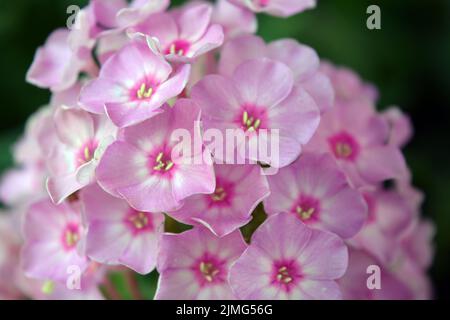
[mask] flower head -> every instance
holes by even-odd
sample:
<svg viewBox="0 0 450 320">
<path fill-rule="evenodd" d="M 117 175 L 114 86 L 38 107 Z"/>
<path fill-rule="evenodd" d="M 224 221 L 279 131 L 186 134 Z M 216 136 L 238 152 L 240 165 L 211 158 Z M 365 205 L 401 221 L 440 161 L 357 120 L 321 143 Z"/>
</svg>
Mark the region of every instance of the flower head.
<svg viewBox="0 0 450 320">
<path fill-rule="evenodd" d="M 119 127 L 124 127 L 136 124 L 152 117 L 161 112 L 161 107 L 165 102 L 181 93 L 187 83 L 190 69 L 188 65 L 182 66 L 174 72 L 171 66 L 161 57 L 152 52 L 145 42 L 135 40 L 121 49 L 106 62 L 101 69 L 99 77 L 85 86 L 80 95 L 80 102 L 83 109 L 100 115 L 105 112 L 114 124 Z"/>
<path fill-rule="evenodd" d="M 191 141 L 185 140 L 180 142 L 171 135 L 179 128 L 193 137 L 201 137 L 199 119 L 200 113 L 198 107 L 190 100 L 178 100 L 174 107 L 166 106 L 163 113 L 138 125 L 124 129 L 122 133 L 122 140 L 114 142 L 105 152 L 97 169 L 97 178 L 100 184 L 105 190 L 114 195 L 125 199 L 136 210 L 147 212 L 167 212 L 181 207 L 183 200 L 191 195 L 214 192 L 215 187 L 214 170 L 211 159 L 207 153 L 203 154 L 202 149 L 198 150 L 191 149 Z M 190 156 L 186 154 L 182 156 L 174 150 L 175 146 L 184 150 L 183 146 L 191 150 Z"/>
<path fill-rule="evenodd" d="M 95 261 L 106 264 L 120 264 L 125 265 L 140 273 L 145 274 L 153 270 L 156 264 L 157 250 L 161 229 L 164 219 L 163 214 L 159 213 L 140 212 L 130 207 L 124 200 L 116 198 L 108 194 L 96 185 L 92 185 L 82 190 L 80 197 L 83 204 L 88 229 L 86 239 L 86 254 Z"/>
<path fill-rule="evenodd" d="M 294 85 L 294 79 L 291 70 L 282 63 L 267 59 L 254 59 L 243 63 L 236 69 L 232 77 L 213 75 L 205 76 L 192 90 L 191 97 L 202 108 L 203 120 L 205 129 L 219 129 L 223 137 L 227 137 L 227 130 L 235 130 L 245 133 L 250 140 L 247 146 L 240 145 L 236 146 L 236 150 L 240 150 L 240 155 L 247 159 L 270 164 L 276 168 L 285 166 L 293 162 L 299 155 L 303 145 L 307 143 L 317 128 L 320 118 L 320 113 L 314 101 L 306 91 Z M 274 144 L 274 134 L 278 136 L 279 159 L 265 157 L 259 152 L 255 154 L 242 149 L 254 143 L 268 146 Z M 226 153 L 224 161 L 232 156 Z M 260 135 L 261 129 L 264 129 L 264 136 Z M 215 156 L 220 158 L 219 154 L 215 151 Z"/>
<path fill-rule="evenodd" d="M 215 236 L 206 228 L 198 227 L 180 234 L 164 234 L 161 241 L 157 270 L 161 274 L 155 299 L 187 299 L 210 300 L 214 299 L 225 300 L 235 299 L 228 282 L 228 274 L 230 266 L 242 253 L 246 246 L 240 232 L 236 231 L 226 236 L 220 238 Z"/>
<path fill-rule="evenodd" d="M 80 245 L 85 235 L 84 227 L 82 224 L 80 211 L 77 203 L 63 203 L 59 205 L 55 205 L 49 200 L 43 200 L 33 204 L 29 209 L 24 218 L 24 235 L 25 241 L 22 253 L 23 268 L 28 276 L 33 278 L 66 282 L 68 268 L 72 266 L 78 267 L 81 272 L 87 268 L 88 260 L 80 251 L 81 249 Z"/>
<path fill-rule="evenodd" d="M 191 4 L 172 12 L 156 14 L 149 19 L 131 29 L 130 32 L 142 34 L 146 35 L 151 47 L 165 56 L 170 60 L 175 61 L 186 62 L 196 58 L 201 55 L 222 45 L 224 38 L 222 27 L 217 24 L 211 24 L 212 8 L 209 4 Z"/>
<path fill-rule="evenodd" d="M 281 212 L 287 212 L 293 214 L 309 226 L 327 230 L 332 232 L 344 238 L 349 238 L 355 235 L 362 227 L 367 216 L 367 207 L 361 194 L 349 186 L 345 176 L 339 169 L 331 157 L 326 154 L 319 155 L 315 154 L 303 154 L 301 158 L 288 167 L 281 169 L 277 175 L 268 177 L 271 195 L 264 200 L 264 207 L 267 213 L 272 215 Z"/>
<path fill-rule="evenodd" d="M 346 247 L 342 240 L 334 234 L 309 228 L 298 219 L 289 214 L 283 213 L 268 218 L 253 235 L 251 244 L 230 269 L 230 283 L 236 296 L 241 299 L 271 300 L 276 299 L 337 299 L 341 297 L 341 293 L 335 280 L 343 276 L 347 267 L 348 256 Z"/>
<path fill-rule="evenodd" d="M 261 200 L 266 197 L 270 193 L 265 176 L 262 175 L 258 166 L 242 165 L 215 165 L 216 183 L 216 188 L 212 194 L 196 195 L 186 199 L 184 205 L 180 210 L 170 213 L 170 215 L 178 220 L 188 224 L 202 224 L 219 236 L 228 234 L 251 221 L 251 214 Z"/>
<path fill-rule="evenodd" d="M 95 169 L 102 154 L 106 147 L 115 139 L 116 133 L 116 129 L 106 116 L 94 115 L 79 109 L 67 109 L 58 108 L 54 114 L 55 128 L 58 139 L 48 155 L 47 163 L 50 173 L 47 183 L 47 189 L 52 200 L 56 203 L 60 203 L 66 198 L 83 187 L 91 183 L 95 180 Z"/>
</svg>

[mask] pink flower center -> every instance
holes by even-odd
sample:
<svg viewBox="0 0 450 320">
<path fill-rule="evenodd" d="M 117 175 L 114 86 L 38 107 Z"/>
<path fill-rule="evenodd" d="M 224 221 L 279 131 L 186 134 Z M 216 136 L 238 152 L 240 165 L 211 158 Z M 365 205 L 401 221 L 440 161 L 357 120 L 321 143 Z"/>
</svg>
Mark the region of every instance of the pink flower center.
<svg viewBox="0 0 450 320">
<path fill-rule="evenodd" d="M 62 241 L 64 249 L 68 250 L 72 250 L 76 246 L 80 239 L 80 234 L 79 227 L 77 223 L 69 223 L 64 230 L 62 236 Z"/>
<path fill-rule="evenodd" d="M 292 287 L 296 285 L 301 277 L 300 270 L 297 264 L 294 260 L 289 260 L 287 261 L 281 261 L 275 262 L 273 266 L 272 279 L 272 284 L 277 286 L 288 292 L 292 289 Z"/>
<path fill-rule="evenodd" d="M 125 220 L 125 223 L 130 226 L 134 234 L 146 231 L 153 230 L 153 226 L 151 218 L 149 213 L 140 212 L 133 209 L 130 209 L 130 211 Z"/>
<path fill-rule="evenodd" d="M 249 132 L 256 132 L 260 129 L 267 127 L 267 120 L 266 109 L 247 104 L 242 107 L 242 112 L 238 117 L 237 121 L 244 131 Z"/>
<path fill-rule="evenodd" d="M 220 178 L 216 178 L 216 188 L 214 192 L 215 193 L 210 194 L 209 197 L 209 207 L 218 206 L 230 206 L 231 204 L 232 195 L 234 190 L 234 185 L 231 183 Z"/>
<path fill-rule="evenodd" d="M 76 155 L 76 166 L 78 167 L 90 161 L 94 158 L 95 152 L 98 146 L 98 142 L 94 140 L 90 140 L 82 146 L 79 150 Z"/>
<path fill-rule="evenodd" d="M 138 82 L 131 90 L 130 95 L 131 100 L 146 100 L 151 99 L 155 92 L 158 86 L 158 83 L 153 80 L 152 78 L 147 77 Z"/>
<path fill-rule="evenodd" d="M 331 137 L 328 141 L 333 152 L 336 158 L 341 159 L 347 160 L 351 160 L 351 161 L 355 160 L 359 152 L 359 146 L 356 140 L 351 135 L 346 132 L 341 132 Z"/>
<path fill-rule="evenodd" d="M 175 41 L 169 45 L 166 49 L 164 53 L 167 55 L 169 54 L 173 55 L 186 56 L 189 50 L 191 45 L 188 41 L 179 39 Z"/>
<path fill-rule="evenodd" d="M 172 171 L 175 165 L 170 156 L 169 157 L 170 152 L 167 151 L 166 148 L 163 148 L 159 151 L 158 151 L 149 157 L 149 166 L 152 172 L 161 175 L 166 174 Z"/>
<path fill-rule="evenodd" d="M 195 263 L 193 268 L 201 285 L 205 285 L 217 283 L 223 283 L 225 280 L 225 274 L 223 268 L 224 262 L 223 262 L 207 253 L 200 259 Z"/>
<path fill-rule="evenodd" d="M 291 211 L 298 215 L 299 218 L 304 222 L 312 222 L 318 220 L 318 215 L 320 211 L 320 204 L 318 200 L 314 198 L 309 196 L 301 195 L 298 201 L 293 207 Z"/>
</svg>

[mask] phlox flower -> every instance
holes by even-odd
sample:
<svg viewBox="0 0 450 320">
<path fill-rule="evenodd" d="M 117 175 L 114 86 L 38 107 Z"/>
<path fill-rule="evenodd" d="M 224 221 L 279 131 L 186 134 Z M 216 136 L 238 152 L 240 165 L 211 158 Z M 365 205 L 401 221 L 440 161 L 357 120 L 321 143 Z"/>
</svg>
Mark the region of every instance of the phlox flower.
<svg viewBox="0 0 450 320">
<path fill-rule="evenodd" d="M 86 255 L 95 261 L 105 264 L 113 265 L 122 264 L 142 274 L 147 274 L 155 268 L 156 262 L 158 242 L 164 220 L 163 214 L 157 213 L 139 212 L 129 206 L 124 200 L 113 197 L 104 191 L 97 185 L 94 184 L 83 189 L 80 194 L 80 199 L 83 204 L 87 227 L 86 244 Z"/>
<path fill-rule="evenodd" d="M 262 38 L 254 35 L 242 35 L 227 42 L 223 47 L 221 51 L 219 66 L 219 74 L 231 76 L 236 68 L 242 63 L 250 59 L 265 57 L 281 62 L 290 68 L 294 76 L 295 83 L 307 91 L 314 100 L 322 113 L 332 108 L 334 101 L 334 91 L 331 83 L 327 75 L 320 70 L 320 59 L 315 50 L 292 39 L 282 39 L 266 44 Z"/>
<path fill-rule="evenodd" d="M 136 40 L 126 45 L 114 55 L 102 66 L 99 77 L 86 85 L 82 90 L 80 96 L 81 107 L 90 112 L 98 114 L 106 113 L 115 125 L 119 127 L 124 127 L 136 124 L 152 117 L 161 112 L 160 108 L 165 102 L 181 93 L 187 83 L 190 69 L 188 65 L 181 66 L 175 72 L 170 65 L 161 57 L 152 52 L 145 42 Z"/>
<path fill-rule="evenodd" d="M 224 38 L 222 27 L 218 24 L 211 24 L 212 6 L 206 3 L 190 4 L 171 12 L 161 13 L 153 15 L 140 24 L 128 30 L 129 33 L 135 33 L 142 34 L 147 36 L 147 40 L 154 51 L 164 55 L 168 59 L 172 61 L 187 62 L 200 56 L 222 45 Z"/>
<path fill-rule="evenodd" d="M 330 155 L 326 154 L 319 155 L 305 153 L 295 162 L 289 166 L 280 170 L 277 175 L 267 176 L 271 192 L 270 196 L 264 200 L 265 211 L 270 215 L 285 212 L 291 213 L 311 227 L 327 230 L 336 234 L 343 238 L 349 238 L 355 235 L 362 227 L 367 217 L 367 206 L 361 194 L 349 186 L 345 176 L 340 170 Z"/>
<path fill-rule="evenodd" d="M 310 228 L 290 214 L 282 213 L 270 217 L 256 230 L 252 237 L 251 244 L 237 261 L 233 265 L 230 270 L 230 283 L 233 291 L 239 299 L 265 300 L 306 299 L 341 299 L 341 292 L 335 280 L 343 276 L 347 267 L 348 257 L 347 249 L 343 241 L 337 236 L 331 233 Z"/>
<path fill-rule="evenodd" d="M 70 31 L 65 29 L 58 29 L 51 34 L 46 41 L 45 45 L 37 50 L 32 64 L 28 71 L 26 78 L 29 83 L 41 88 L 48 88 L 53 91 L 61 91 L 69 88 L 76 83 L 80 72 L 89 69 L 92 64 L 92 57 L 80 57 L 72 48 L 69 42 Z"/>
<path fill-rule="evenodd" d="M 163 300 L 167 299 L 210 300 L 230 300 L 235 298 L 228 282 L 228 274 L 230 266 L 243 252 L 246 245 L 239 230 L 220 238 L 215 236 L 207 228 L 199 227 L 179 234 L 163 234 L 161 242 L 157 268 L 160 275 L 155 299 Z"/>
<path fill-rule="evenodd" d="M 251 10 L 259 13 L 261 12 L 280 17 L 288 17 L 301 12 L 315 7 L 316 5 L 316 0 L 229 0 L 229 1 L 238 5 L 245 6 Z"/>
<path fill-rule="evenodd" d="M 47 146 L 53 145 L 57 138 L 53 129 L 53 108 L 49 107 L 42 107 L 30 117 L 25 126 L 25 133 L 13 147 L 13 156 L 16 167 L 7 171 L 2 175 L 0 183 L 0 200 L 5 204 L 12 206 L 30 203 L 36 199 L 40 198 L 46 194 L 45 183 L 47 172 L 45 161 L 49 151 Z"/>
<path fill-rule="evenodd" d="M 49 200 L 42 200 L 31 205 L 24 218 L 24 245 L 22 251 L 22 262 L 24 270 L 27 276 L 38 279 L 59 281 L 65 284 L 68 274 L 68 268 L 72 266 L 78 267 L 82 273 L 88 266 L 88 259 L 80 252 L 85 230 L 82 224 L 80 211 L 78 203 L 63 203 L 59 205 L 55 205 Z"/>
<path fill-rule="evenodd" d="M 320 118 L 320 113 L 314 101 L 304 89 L 294 86 L 294 79 L 291 70 L 284 64 L 265 58 L 246 61 L 237 67 L 232 77 L 213 75 L 206 76 L 193 87 L 191 97 L 202 108 L 202 119 L 205 130 L 212 129 L 221 131 L 222 137 L 227 137 L 227 131 L 232 130 L 244 133 L 249 140 L 248 144 L 238 143 L 236 149 L 241 157 L 254 161 L 260 161 L 271 165 L 276 168 L 285 166 L 293 162 L 300 155 L 303 145 L 307 143 L 317 128 Z M 253 145 L 264 145 L 268 147 L 274 144 L 274 140 L 278 143 L 279 155 L 279 159 L 274 159 L 278 155 L 267 157 L 260 152 L 256 153 L 243 149 Z M 223 161 L 234 159 L 233 155 L 220 153 L 213 149 L 216 158 Z M 278 141 L 273 137 L 277 134 Z M 262 128 L 264 135 L 260 135 Z M 272 150 L 272 155 L 276 152 Z"/>
<path fill-rule="evenodd" d="M 83 110 L 58 108 L 55 112 L 54 119 L 54 127 L 59 140 L 53 147 L 47 158 L 47 166 L 50 173 L 47 183 L 47 190 L 52 200 L 56 203 L 60 203 L 67 197 L 95 180 L 95 169 L 102 154 L 106 147 L 115 139 L 116 133 L 116 129 L 112 124 L 107 117 L 89 114 Z"/>
<path fill-rule="evenodd" d="M 19 235 L 15 229 L 14 226 L 12 213 L 0 211 L 0 300 L 5 300 L 20 299 L 22 295 L 15 281 L 18 272 L 20 247 L 21 243 Z"/>
<path fill-rule="evenodd" d="M 413 221 L 414 213 L 407 199 L 398 192 L 394 190 L 363 190 L 363 194 L 367 204 L 368 210 L 368 218 L 365 224 L 359 233 L 348 241 L 356 248 L 363 249 L 369 253 L 381 262 L 385 264 L 391 263 L 397 254 L 397 250 L 394 249 L 399 246 L 402 233 L 406 231 Z"/>
<path fill-rule="evenodd" d="M 183 199 L 195 194 L 209 194 L 214 192 L 215 188 L 214 170 L 210 155 L 192 146 L 191 139 L 182 139 L 172 136 L 177 129 L 187 133 L 192 140 L 201 139 L 200 125 L 198 121 L 200 116 L 200 109 L 191 100 L 181 99 L 172 107 L 166 106 L 163 113 L 137 125 L 124 129 L 121 135 L 121 140 L 114 142 L 105 152 L 97 169 L 97 177 L 100 185 L 107 191 L 113 195 L 124 198 L 132 207 L 139 211 L 150 212 L 165 212 L 175 210 L 181 207 Z M 181 151 L 189 149 L 189 154 L 181 155 Z"/>
<path fill-rule="evenodd" d="M 417 217 L 407 230 L 402 234 L 400 242 L 401 250 L 400 256 L 407 258 L 414 262 L 420 269 L 425 270 L 431 266 L 433 259 L 435 248 L 434 250 L 433 240 L 436 234 L 436 226 L 431 222 L 427 220 L 421 220 Z"/>
<path fill-rule="evenodd" d="M 388 123 L 365 104 L 352 103 L 345 105 L 337 105 L 331 110 L 322 116 L 320 125 L 316 133 L 307 146 L 306 150 L 317 152 L 327 152 L 331 154 L 345 173 L 353 186 L 372 185 L 388 179 L 407 179 L 408 172 L 404 158 L 398 147 L 386 143 L 389 136 L 389 128 Z"/>
<path fill-rule="evenodd" d="M 389 144 L 400 147 L 404 147 L 411 139 L 413 134 L 413 130 L 412 126 L 411 119 L 397 107 L 391 107 L 382 113 L 382 115 L 388 122 L 390 126 Z"/>
<path fill-rule="evenodd" d="M 201 224 L 207 227 L 215 234 L 219 236 L 223 236 L 232 232 L 248 223 L 251 219 L 251 214 L 256 207 L 270 192 L 267 182 L 266 177 L 262 175 L 258 166 L 244 165 L 215 165 L 216 183 L 216 188 L 213 194 L 195 195 L 186 199 L 184 205 L 180 210 L 170 213 L 171 216 L 178 220 L 187 224 Z"/>
<path fill-rule="evenodd" d="M 366 105 L 368 101 L 372 109 L 379 96 L 378 90 L 372 84 L 364 82 L 353 70 L 343 67 L 338 67 L 328 62 L 324 62 L 322 61 L 320 65 L 320 70 L 323 74 L 327 75 L 331 82 L 335 92 L 335 105 L 345 105 L 351 103 L 362 103 Z"/>
<path fill-rule="evenodd" d="M 257 21 L 256 17 L 254 13 L 247 9 L 233 4 L 227 0 L 217 0 L 213 11 L 212 18 L 212 22 L 220 24 L 223 28 L 224 33 L 226 38 L 229 39 L 237 36 L 243 34 L 252 34 L 256 32 L 257 28 Z"/>
<path fill-rule="evenodd" d="M 343 294 L 343 298 L 347 300 L 403 300 L 412 299 L 413 295 L 410 289 L 387 268 L 369 254 L 363 250 L 350 249 L 349 252 L 349 261 L 348 268 L 345 274 L 338 282 Z M 378 266 L 380 269 L 379 279 L 380 279 L 381 288 L 376 289 L 368 288 L 367 284 L 369 275 L 367 271 L 370 266 Z M 415 279 L 410 279 L 411 281 L 415 281 Z"/>
</svg>

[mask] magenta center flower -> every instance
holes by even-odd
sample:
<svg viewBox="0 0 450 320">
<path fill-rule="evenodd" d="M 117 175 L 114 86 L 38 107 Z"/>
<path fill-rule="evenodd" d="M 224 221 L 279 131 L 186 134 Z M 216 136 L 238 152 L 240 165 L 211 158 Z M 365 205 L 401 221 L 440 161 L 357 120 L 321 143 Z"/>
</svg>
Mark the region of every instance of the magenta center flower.
<svg viewBox="0 0 450 320">
<path fill-rule="evenodd" d="M 79 226 L 77 223 L 71 222 L 72 223 L 68 223 L 63 232 L 61 240 L 62 240 L 63 248 L 68 251 L 69 251 L 75 248 L 78 243 L 80 239 L 80 233 Z"/>
<path fill-rule="evenodd" d="M 314 222 L 318 220 L 318 216 L 320 212 L 320 202 L 316 198 L 305 195 L 301 195 L 297 202 L 291 210 L 291 212 L 296 213 L 302 221 L 306 223 L 310 222 Z"/>
<path fill-rule="evenodd" d="M 336 158 L 345 160 L 354 161 L 357 157 L 359 153 L 359 145 L 355 138 L 351 135 L 344 131 L 329 138 L 328 140 L 330 147 Z"/>
<path fill-rule="evenodd" d="M 206 253 L 194 264 L 193 269 L 201 286 L 205 286 L 211 284 L 220 284 L 225 282 L 223 267 L 224 262 L 209 253 Z"/>
<path fill-rule="evenodd" d="M 159 83 L 148 76 L 146 76 L 143 80 L 136 82 L 136 84 L 130 91 L 130 99 L 131 101 L 142 100 L 147 100 L 151 99 L 153 95 L 154 95 L 159 84 Z"/>
<path fill-rule="evenodd" d="M 149 169 L 152 174 L 157 174 L 163 176 L 170 174 L 173 170 L 175 165 L 170 156 L 171 153 L 168 147 L 162 147 L 151 153 L 149 157 Z"/>
<path fill-rule="evenodd" d="M 230 207 L 232 204 L 233 195 L 234 191 L 234 184 L 221 178 L 216 178 L 216 188 L 214 192 L 209 197 L 208 206 L 209 208 L 214 207 Z"/>
<path fill-rule="evenodd" d="M 138 211 L 135 210 L 130 208 L 130 211 L 125 219 L 126 224 L 130 227 L 134 235 L 135 234 L 153 231 L 154 228 L 152 220 L 149 213 Z"/>
<path fill-rule="evenodd" d="M 98 141 L 96 140 L 91 140 L 82 145 L 82 146 L 79 150 L 76 155 L 76 167 L 78 167 L 82 165 L 91 161 L 94 157 L 95 152 L 98 146 Z"/>
<path fill-rule="evenodd" d="M 171 43 L 163 52 L 167 55 L 173 55 L 186 56 L 189 51 L 191 44 L 188 40 L 178 39 Z"/>
<path fill-rule="evenodd" d="M 259 129 L 267 128 L 267 112 L 266 108 L 262 107 L 258 107 L 251 104 L 244 104 L 241 109 L 241 111 L 238 116 L 236 120 L 238 124 L 244 131 L 249 132 L 258 132 Z"/>
<path fill-rule="evenodd" d="M 272 284 L 277 286 L 286 292 L 290 292 L 293 287 L 295 287 L 301 277 L 300 269 L 297 263 L 293 260 L 283 260 L 281 261 L 274 262 L 273 267 Z"/>
</svg>

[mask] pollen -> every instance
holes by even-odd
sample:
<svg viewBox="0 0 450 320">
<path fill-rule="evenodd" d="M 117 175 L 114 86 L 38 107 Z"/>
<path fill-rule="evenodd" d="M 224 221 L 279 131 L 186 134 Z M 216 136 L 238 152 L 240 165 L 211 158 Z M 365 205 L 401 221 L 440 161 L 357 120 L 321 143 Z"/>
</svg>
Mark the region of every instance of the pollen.
<svg viewBox="0 0 450 320">
<path fill-rule="evenodd" d="M 288 284 L 292 282 L 293 280 L 293 279 L 290 275 L 287 267 L 285 266 L 278 268 L 278 273 L 276 277 L 277 281 L 282 282 L 280 283 Z"/>
<path fill-rule="evenodd" d="M 245 128 L 246 126 L 247 131 L 251 131 L 250 132 L 258 130 L 261 125 L 261 121 L 260 119 L 256 119 L 253 117 L 249 115 L 247 111 L 245 111 L 242 116 L 242 123 Z"/>
<path fill-rule="evenodd" d="M 208 262 L 201 262 L 199 266 L 200 271 L 204 277 L 207 282 L 212 282 L 217 275 L 218 275 L 220 271 L 216 268 L 215 268 L 213 264 Z"/>
<path fill-rule="evenodd" d="M 211 196 L 212 200 L 215 201 L 222 201 L 226 198 L 227 194 L 224 189 L 225 188 L 220 187 L 219 186 Z"/>
<path fill-rule="evenodd" d="M 155 165 L 153 168 L 154 170 L 159 171 L 169 171 L 174 167 L 174 163 L 170 160 L 165 160 L 164 157 L 164 153 L 162 152 L 160 152 L 156 158 L 155 161 Z"/>
<path fill-rule="evenodd" d="M 312 216 L 313 215 L 315 210 L 314 208 L 310 208 L 307 210 L 302 209 L 299 205 L 296 209 L 297 214 L 299 214 L 300 218 L 303 220 L 309 220 Z"/>
<path fill-rule="evenodd" d="M 337 155 L 342 158 L 347 158 L 351 156 L 353 151 L 350 145 L 346 143 L 344 143 L 340 142 L 342 143 L 337 143 L 335 149 Z"/>
<path fill-rule="evenodd" d="M 153 93 L 153 88 L 149 87 L 147 90 L 147 85 L 146 83 L 142 83 L 142 84 L 137 92 L 137 97 L 140 99 L 147 99 L 151 97 Z"/>
<path fill-rule="evenodd" d="M 145 228 L 148 224 L 149 221 L 147 216 L 146 214 L 142 212 L 138 212 L 137 214 L 129 218 L 130 222 L 132 222 L 135 228 L 139 230 Z"/>
</svg>

